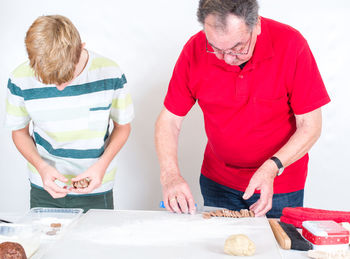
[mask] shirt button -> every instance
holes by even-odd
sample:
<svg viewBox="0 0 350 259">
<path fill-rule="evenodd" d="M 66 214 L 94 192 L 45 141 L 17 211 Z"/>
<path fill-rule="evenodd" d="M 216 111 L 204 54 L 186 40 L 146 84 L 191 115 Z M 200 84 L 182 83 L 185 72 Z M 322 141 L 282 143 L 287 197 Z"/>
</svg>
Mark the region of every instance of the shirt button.
<svg viewBox="0 0 350 259">
<path fill-rule="evenodd" d="M 239 78 L 242 79 L 243 79 L 244 76 L 243 75 L 239 75 Z"/>
</svg>

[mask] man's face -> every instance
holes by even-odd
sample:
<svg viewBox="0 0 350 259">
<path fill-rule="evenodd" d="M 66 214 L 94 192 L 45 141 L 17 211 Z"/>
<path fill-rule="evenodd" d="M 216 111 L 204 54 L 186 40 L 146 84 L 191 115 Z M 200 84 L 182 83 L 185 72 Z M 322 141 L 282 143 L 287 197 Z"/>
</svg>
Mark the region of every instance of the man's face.
<svg viewBox="0 0 350 259">
<path fill-rule="evenodd" d="M 204 29 L 207 39 L 207 45 L 208 51 L 213 51 L 218 59 L 223 60 L 228 64 L 238 66 L 248 61 L 251 57 L 253 53 L 257 38 L 260 33 L 260 21 L 252 30 L 245 24 L 244 20 L 233 15 L 229 15 L 226 20 L 226 27 L 222 28 L 217 26 L 218 21 L 216 15 L 208 15 L 205 20 Z"/>
</svg>

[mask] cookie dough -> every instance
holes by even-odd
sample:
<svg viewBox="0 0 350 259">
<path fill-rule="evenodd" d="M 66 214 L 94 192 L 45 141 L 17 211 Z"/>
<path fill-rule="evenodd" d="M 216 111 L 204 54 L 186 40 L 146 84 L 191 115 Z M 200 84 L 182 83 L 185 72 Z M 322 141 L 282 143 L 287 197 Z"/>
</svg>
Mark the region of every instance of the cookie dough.
<svg viewBox="0 0 350 259">
<path fill-rule="evenodd" d="M 224 251 L 226 254 L 238 256 L 249 256 L 254 255 L 256 249 L 255 245 L 246 235 L 242 234 L 238 234 L 236 235 L 232 235 L 226 239 L 224 247 Z"/>
<path fill-rule="evenodd" d="M 223 210 L 219 210 L 208 212 L 203 212 L 202 215 L 204 219 L 209 219 L 212 217 L 225 217 L 238 218 L 251 217 L 255 217 L 255 216 L 254 212 L 246 209 L 241 209 L 240 211 L 236 211 L 225 209 L 221 209 Z"/>
<path fill-rule="evenodd" d="M 77 188 L 81 189 L 79 188 L 87 188 L 89 186 L 90 180 L 89 178 L 84 178 L 84 179 L 72 183 L 73 187 L 77 189 Z"/>
<path fill-rule="evenodd" d="M 11 242 L 4 242 L 0 244 L 0 258 L 3 259 L 27 259 L 24 249 L 19 243 Z"/>
</svg>

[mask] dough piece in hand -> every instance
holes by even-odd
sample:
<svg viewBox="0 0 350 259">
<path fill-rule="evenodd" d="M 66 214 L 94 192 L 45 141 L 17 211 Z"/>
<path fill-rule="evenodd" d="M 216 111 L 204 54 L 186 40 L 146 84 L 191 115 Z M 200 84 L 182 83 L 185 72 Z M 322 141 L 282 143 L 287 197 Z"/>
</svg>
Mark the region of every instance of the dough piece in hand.
<svg viewBox="0 0 350 259">
<path fill-rule="evenodd" d="M 5 242 L 0 244 L 0 258 L 3 259 L 27 259 L 24 249 L 19 243 L 11 242 Z"/>
<path fill-rule="evenodd" d="M 226 254 L 238 256 L 250 256 L 254 254 L 256 249 L 255 245 L 246 235 L 240 234 L 236 234 L 238 235 L 232 235 L 226 239 L 224 247 L 224 251 Z"/>
<path fill-rule="evenodd" d="M 73 182 L 73 187 L 77 189 L 86 188 L 89 186 L 90 180 L 89 178 L 85 178 L 81 180 L 76 182 Z"/>
</svg>

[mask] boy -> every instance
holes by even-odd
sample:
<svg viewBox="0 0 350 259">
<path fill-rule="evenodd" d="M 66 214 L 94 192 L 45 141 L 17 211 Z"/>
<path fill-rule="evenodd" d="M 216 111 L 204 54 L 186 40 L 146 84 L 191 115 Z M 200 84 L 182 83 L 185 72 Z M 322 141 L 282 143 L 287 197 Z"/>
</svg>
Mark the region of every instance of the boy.
<svg viewBox="0 0 350 259">
<path fill-rule="evenodd" d="M 90 208 L 113 209 L 113 186 L 116 170 L 113 159 L 125 143 L 131 130 L 130 123 L 134 116 L 133 106 L 124 75 L 116 63 L 99 55 L 85 49 L 81 41 L 79 33 L 70 20 L 60 15 L 50 15 L 37 18 L 27 32 L 25 40 L 29 61 L 17 67 L 11 75 L 8 83 L 6 109 L 6 124 L 12 131 L 12 137 L 15 145 L 28 162 L 29 178 L 31 183 L 30 200 L 30 207 L 83 208 L 85 212 Z M 109 132 L 110 118 L 113 122 L 113 130 Z M 30 122 L 32 122 L 32 137 L 29 128 Z"/>
</svg>

